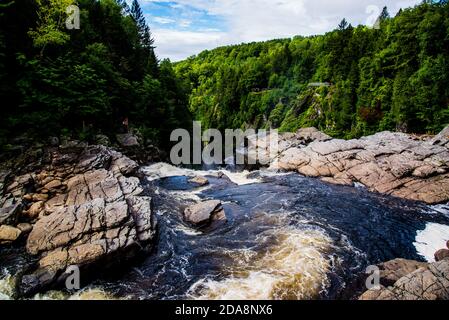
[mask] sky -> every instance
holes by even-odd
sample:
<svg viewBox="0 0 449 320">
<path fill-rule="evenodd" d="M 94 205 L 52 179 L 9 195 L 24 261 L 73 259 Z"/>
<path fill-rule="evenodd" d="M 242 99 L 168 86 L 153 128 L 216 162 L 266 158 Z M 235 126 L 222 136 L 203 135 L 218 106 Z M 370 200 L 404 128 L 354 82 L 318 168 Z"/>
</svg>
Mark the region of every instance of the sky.
<svg viewBox="0 0 449 320">
<path fill-rule="evenodd" d="M 373 25 L 383 7 L 387 6 L 391 15 L 395 15 L 400 8 L 406 8 L 418 4 L 422 0 L 139 0 L 155 39 L 156 53 L 160 59 L 168 58 L 175 62 L 199 53 L 204 50 L 225 45 L 292 37 L 298 35 L 306 36 L 320 34 L 335 29 L 339 22 L 344 18 L 354 25 Z"/>
</svg>

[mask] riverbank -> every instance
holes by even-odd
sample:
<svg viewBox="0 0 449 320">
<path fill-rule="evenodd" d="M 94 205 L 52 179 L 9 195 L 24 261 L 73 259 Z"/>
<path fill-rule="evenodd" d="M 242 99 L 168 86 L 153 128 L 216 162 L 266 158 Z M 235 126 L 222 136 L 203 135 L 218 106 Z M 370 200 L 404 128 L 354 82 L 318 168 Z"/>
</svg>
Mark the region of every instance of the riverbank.
<svg viewBox="0 0 449 320">
<path fill-rule="evenodd" d="M 395 282 L 383 282 L 385 293 L 365 293 L 363 299 L 446 299 L 448 261 L 443 253 L 439 262 L 425 261 L 431 248 L 443 249 L 449 218 L 442 213 L 409 196 L 404 200 L 348 186 L 360 182 L 355 175 L 349 176 L 352 181 L 339 186 L 328 184 L 330 176 L 321 177 L 326 183 L 287 171 L 305 173 L 317 163 L 316 159 L 303 166 L 294 160 L 285 160 L 288 154 L 313 155 L 328 161 L 323 167 L 333 165 L 332 158 L 348 163 L 354 161 L 367 172 L 374 162 L 391 176 L 399 165 L 408 166 L 404 161 L 392 162 L 389 157 L 413 158 L 423 150 L 431 150 L 396 180 L 419 181 L 427 186 L 423 192 L 415 192 L 411 195 L 425 195 L 429 199 L 444 199 L 445 193 L 437 192 L 447 181 L 447 137 L 444 133 L 437 138 L 423 141 L 401 134 L 384 133 L 373 137 L 363 138 L 357 148 L 342 150 L 341 145 L 358 143 L 336 141 L 313 129 L 302 129 L 297 134 L 281 135 L 283 150 L 273 158 L 270 170 L 235 173 L 223 170 L 199 171 L 177 168 L 161 163 L 143 168 L 122 154 L 103 146 L 90 146 L 74 142 L 63 146 L 47 148 L 39 156 L 32 152 L 17 161 L 16 166 L 0 174 L 2 187 L 0 232 L 2 256 L 9 257 L 0 266 L 8 270 L 9 277 L 3 276 L 2 284 L 12 288 L 9 296 L 18 298 L 63 288 L 69 265 L 80 266 L 84 286 L 97 281 L 114 292 L 104 295 L 145 299 L 177 299 L 182 298 L 205 299 L 225 298 L 260 299 L 327 299 L 356 298 L 365 291 L 359 286 L 349 290 L 355 278 L 363 277 L 366 266 L 397 258 L 404 258 L 411 263 L 396 264 Z M 419 284 L 432 283 L 432 290 L 415 288 L 412 296 L 404 294 L 404 289 L 395 289 L 396 283 Z M 385 149 L 368 162 L 359 163 L 369 149 L 375 150 L 370 141 L 379 141 Z M 428 242 L 429 237 L 418 237 L 430 224 L 437 224 L 443 233 Z M 99 275 L 108 270 L 121 270 L 113 280 L 100 280 Z M 427 178 L 416 174 L 426 164 L 435 169 Z M 317 153 L 317 146 L 333 151 L 325 156 Z M 21 262 L 13 268 L 7 263 L 8 259 Z M 406 143 L 406 149 L 388 149 Z M 381 142 L 381 136 L 396 138 Z M 278 173 L 279 168 L 287 169 L 285 173 Z"/>
</svg>

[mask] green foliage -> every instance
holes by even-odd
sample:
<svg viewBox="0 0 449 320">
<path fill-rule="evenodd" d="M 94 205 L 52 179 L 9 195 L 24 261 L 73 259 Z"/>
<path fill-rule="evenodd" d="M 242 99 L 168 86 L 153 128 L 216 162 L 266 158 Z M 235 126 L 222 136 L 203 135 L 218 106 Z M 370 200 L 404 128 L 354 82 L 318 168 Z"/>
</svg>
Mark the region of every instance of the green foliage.
<svg viewBox="0 0 449 320">
<path fill-rule="evenodd" d="M 449 6 L 446 2 L 423 3 L 414 8 L 403 10 L 394 18 L 389 17 L 388 9 L 384 8 L 378 20 L 379 29 L 360 26 L 353 28 L 345 18 L 335 30 L 322 36 L 300 37 L 217 48 L 211 51 L 206 51 L 175 65 L 176 72 L 190 90 L 189 108 L 198 120 L 203 121 L 203 126 L 222 129 L 227 127 L 240 128 L 252 127 L 259 128 L 275 127 L 285 131 L 292 131 L 305 126 L 313 126 L 339 137 L 355 137 L 383 130 L 397 130 L 421 133 L 429 132 L 436 133 L 449 123 L 448 115 L 449 93 Z"/>
<path fill-rule="evenodd" d="M 159 64 L 155 54 L 151 34 L 137 1 L 130 9 L 124 0 L 76 0 L 81 12 L 81 30 L 65 30 L 66 6 L 73 4 L 74 0 L 22 0 L 0 7 L 0 99 L 5 102 L 0 111 L 0 145 L 5 144 L 8 140 L 24 133 L 34 137 L 44 138 L 50 135 L 63 135 L 88 140 L 98 132 L 112 135 L 121 130 L 123 118 L 128 118 L 131 127 L 138 128 L 149 142 L 167 146 L 168 131 L 180 126 L 186 127 L 190 117 L 187 107 L 187 96 L 183 82 L 177 79 L 169 61 Z"/>
</svg>

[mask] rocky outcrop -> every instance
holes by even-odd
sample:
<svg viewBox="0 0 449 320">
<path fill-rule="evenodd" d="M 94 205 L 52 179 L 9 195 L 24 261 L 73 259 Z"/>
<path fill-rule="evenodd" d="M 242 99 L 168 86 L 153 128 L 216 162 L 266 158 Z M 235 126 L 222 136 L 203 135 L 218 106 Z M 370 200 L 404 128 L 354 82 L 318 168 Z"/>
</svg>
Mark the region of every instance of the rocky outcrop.
<svg viewBox="0 0 449 320">
<path fill-rule="evenodd" d="M 3 206 L 2 219 L 11 221 L 13 215 L 18 224 L 12 227 L 19 232 L 14 233 L 5 224 L 0 228 L 6 228 L 4 234 L 11 238 L 17 234 L 30 232 L 26 242 L 26 251 L 38 258 L 38 266 L 22 277 L 21 289 L 24 294 L 30 294 L 64 279 L 65 271 L 69 266 L 77 265 L 81 268 L 90 266 L 94 264 L 103 267 L 116 258 L 126 259 L 133 256 L 142 249 L 150 249 L 155 233 L 155 221 L 153 215 L 151 198 L 144 195 L 144 190 L 137 175 L 138 164 L 119 153 L 102 146 L 87 146 L 83 144 L 72 143 L 62 148 L 52 150 L 45 165 L 40 170 L 15 177 L 8 185 L 0 204 Z M 20 204 L 20 209 L 14 209 L 14 204 Z"/>
<path fill-rule="evenodd" d="M 388 287 L 382 286 L 378 289 L 372 289 L 364 293 L 360 298 L 360 300 L 445 300 L 449 299 L 449 258 L 441 261 L 429 264 L 418 269 L 398 279 L 393 285 Z"/>
<path fill-rule="evenodd" d="M 421 268 L 426 268 L 428 264 L 423 262 L 413 261 L 415 260 L 398 259 L 397 259 L 383 263 L 378 266 L 380 271 L 380 283 L 384 286 L 391 286 L 395 283 L 401 278 Z"/>
<path fill-rule="evenodd" d="M 226 219 L 225 213 L 223 208 L 221 202 L 217 200 L 209 200 L 211 201 L 206 201 L 190 206 L 184 210 L 184 217 L 186 221 L 196 226 L 204 226 L 214 221 L 222 220 Z"/>
<path fill-rule="evenodd" d="M 313 129 L 302 129 L 296 134 L 281 135 L 279 141 L 279 151 L 277 155 L 270 154 L 271 160 L 271 168 L 298 172 L 306 176 L 319 178 L 324 181 L 336 184 L 349 185 L 360 183 L 372 191 L 408 199 L 421 201 L 431 204 L 441 203 L 449 201 L 449 169 L 448 128 L 433 139 L 428 141 L 422 141 L 410 135 L 399 133 L 383 132 L 356 140 L 347 140 L 331 139 Z"/>
<path fill-rule="evenodd" d="M 410 260 L 401 259 L 397 259 L 378 265 L 380 279 L 380 286 L 371 289 L 362 294 L 359 299 L 362 300 L 449 300 L 449 256 L 446 254 L 449 250 L 443 249 L 435 253 L 436 262 L 432 263 L 427 263 Z M 447 246 L 449 249 L 449 240 Z"/>
</svg>

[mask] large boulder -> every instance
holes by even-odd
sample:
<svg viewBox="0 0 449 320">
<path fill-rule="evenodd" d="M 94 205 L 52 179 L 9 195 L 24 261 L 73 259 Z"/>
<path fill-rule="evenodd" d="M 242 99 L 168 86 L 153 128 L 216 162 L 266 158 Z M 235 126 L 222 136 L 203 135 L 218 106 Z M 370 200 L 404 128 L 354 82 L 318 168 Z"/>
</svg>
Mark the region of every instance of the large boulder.
<svg viewBox="0 0 449 320">
<path fill-rule="evenodd" d="M 383 132 L 356 140 L 344 140 L 334 139 L 328 140 L 324 137 L 318 138 L 307 145 L 293 145 L 282 150 L 279 156 L 271 162 L 271 168 L 298 172 L 306 176 L 319 178 L 327 182 L 338 184 L 349 185 L 360 183 L 372 191 L 391 195 L 412 200 L 422 201 L 431 204 L 441 203 L 449 201 L 449 149 L 437 141 L 443 141 L 447 134 L 443 132 L 431 142 L 421 141 L 410 135 L 400 133 Z M 315 131 L 314 136 L 319 135 Z"/>
<path fill-rule="evenodd" d="M 208 224 L 213 221 L 221 220 L 225 219 L 225 214 L 224 210 L 220 201 L 216 200 L 211 200 L 209 201 L 205 201 L 191 206 L 185 209 L 184 214 L 185 220 L 190 223 L 197 226 L 203 226 Z"/>
<path fill-rule="evenodd" d="M 0 228 L 0 244 L 10 243 L 16 241 L 20 236 L 22 232 L 20 229 L 7 225 L 1 225 Z"/>
</svg>

